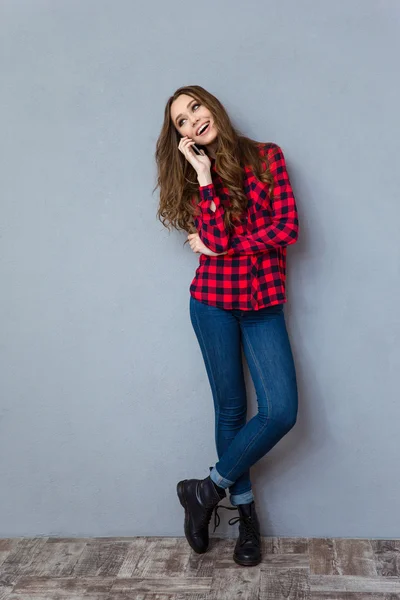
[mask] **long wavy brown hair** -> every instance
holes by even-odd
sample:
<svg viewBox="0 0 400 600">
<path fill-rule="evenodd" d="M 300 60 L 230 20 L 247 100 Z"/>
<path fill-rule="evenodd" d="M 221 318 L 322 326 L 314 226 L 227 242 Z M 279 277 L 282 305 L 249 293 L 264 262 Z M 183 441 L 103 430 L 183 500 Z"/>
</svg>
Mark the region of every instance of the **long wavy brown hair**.
<svg viewBox="0 0 400 600">
<path fill-rule="evenodd" d="M 171 119 L 171 105 L 179 95 L 186 94 L 203 104 L 211 113 L 218 131 L 215 166 L 218 174 L 229 191 L 230 204 L 224 207 L 224 218 L 226 229 L 232 229 L 236 218 L 240 218 L 247 206 L 248 200 L 243 188 L 244 166 L 250 166 L 255 176 L 261 181 L 269 184 L 269 192 L 271 197 L 273 192 L 273 181 L 266 157 L 260 155 L 261 143 L 243 135 L 233 126 L 223 105 L 216 97 L 199 85 L 190 85 L 178 88 L 166 103 L 162 128 L 156 146 L 155 158 L 157 166 L 157 184 L 153 191 L 160 187 L 160 201 L 156 216 L 168 230 L 173 228 L 191 233 L 196 233 L 193 217 L 199 198 L 199 185 L 196 171 L 178 148 L 180 136 Z M 263 170 L 262 162 L 266 163 L 266 170 Z M 207 152 L 207 146 L 202 146 L 203 151 Z"/>
</svg>

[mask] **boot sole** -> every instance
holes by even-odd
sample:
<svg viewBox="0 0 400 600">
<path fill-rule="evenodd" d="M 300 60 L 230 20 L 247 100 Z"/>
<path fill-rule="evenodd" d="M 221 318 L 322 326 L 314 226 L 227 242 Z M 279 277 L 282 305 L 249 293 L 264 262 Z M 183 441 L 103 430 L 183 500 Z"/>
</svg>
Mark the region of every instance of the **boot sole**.
<svg viewBox="0 0 400 600">
<path fill-rule="evenodd" d="M 238 564 L 242 566 L 255 566 L 261 563 L 261 559 L 257 561 L 241 561 L 234 556 L 233 557 L 234 561 Z"/>
<path fill-rule="evenodd" d="M 177 485 L 177 493 L 180 503 L 185 511 L 184 530 L 185 536 L 190 546 L 196 553 L 200 554 L 205 553 L 207 549 L 205 550 L 200 550 L 194 546 L 189 533 L 189 528 L 188 524 L 189 520 L 189 512 L 187 506 L 184 490 L 183 482 L 179 482 Z"/>
</svg>

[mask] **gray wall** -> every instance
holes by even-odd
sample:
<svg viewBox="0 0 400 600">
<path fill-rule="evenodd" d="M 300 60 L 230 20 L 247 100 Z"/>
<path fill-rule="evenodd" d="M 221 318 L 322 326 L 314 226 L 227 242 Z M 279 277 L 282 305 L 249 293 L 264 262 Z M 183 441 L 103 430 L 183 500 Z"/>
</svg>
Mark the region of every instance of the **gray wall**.
<svg viewBox="0 0 400 600">
<path fill-rule="evenodd" d="M 400 536 L 399 504 L 399 308 L 399 88 L 398 73 L 400 4 L 395 0 L 301 0 L 233 2 L 138 2 L 103 0 L 6 0 L 0 4 L 1 66 L 1 273 L 0 536 L 45 535 L 88 536 L 183 535 L 183 512 L 174 489 L 179 478 L 205 477 L 216 460 L 212 398 L 201 354 L 189 318 L 189 286 L 199 259 L 184 242 L 185 232 L 168 232 L 156 218 L 154 150 L 168 96 L 181 84 L 201 84 L 217 96 L 225 105 L 236 126 L 258 141 L 277 141 L 285 153 L 299 209 L 301 229 L 299 242 L 288 249 L 288 301 L 285 312 L 298 373 L 300 409 L 296 427 L 251 470 L 263 535 L 377 537 Z M 256 411 L 255 392 L 246 367 L 249 396 L 249 419 Z M 220 535 L 235 534 L 223 514 Z"/>
</svg>

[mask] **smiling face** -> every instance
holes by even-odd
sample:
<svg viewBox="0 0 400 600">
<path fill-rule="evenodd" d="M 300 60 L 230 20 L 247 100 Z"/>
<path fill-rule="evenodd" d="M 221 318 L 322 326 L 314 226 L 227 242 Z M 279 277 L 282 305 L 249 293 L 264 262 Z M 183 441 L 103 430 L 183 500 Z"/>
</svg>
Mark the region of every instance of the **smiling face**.
<svg viewBox="0 0 400 600">
<path fill-rule="evenodd" d="M 171 105 L 171 119 L 175 127 L 181 136 L 187 136 L 200 145 L 208 146 L 212 149 L 218 134 L 211 112 L 202 104 L 189 95 L 181 94 Z M 207 129 L 201 128 L 202 125 L 208 123 Z"/>
</svg>

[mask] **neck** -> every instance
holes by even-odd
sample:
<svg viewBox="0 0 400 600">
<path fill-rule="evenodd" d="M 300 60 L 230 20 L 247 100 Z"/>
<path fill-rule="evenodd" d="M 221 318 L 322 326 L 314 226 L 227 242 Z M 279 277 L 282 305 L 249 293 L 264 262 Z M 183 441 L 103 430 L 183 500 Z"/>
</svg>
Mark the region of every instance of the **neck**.
<svg viewBox="0 0 400 600">
<path fill-rule="evenodd" d="M 208 145 L 207 146 L 207 152 L 209 156 L 210 157 L 214 159 L 216 158 L 216 152 L 217 144 L 218 143 L 214 142 Z"/>
</svg>

